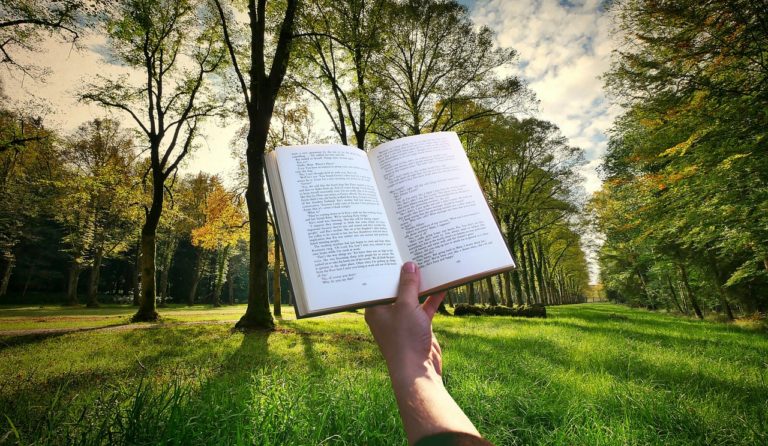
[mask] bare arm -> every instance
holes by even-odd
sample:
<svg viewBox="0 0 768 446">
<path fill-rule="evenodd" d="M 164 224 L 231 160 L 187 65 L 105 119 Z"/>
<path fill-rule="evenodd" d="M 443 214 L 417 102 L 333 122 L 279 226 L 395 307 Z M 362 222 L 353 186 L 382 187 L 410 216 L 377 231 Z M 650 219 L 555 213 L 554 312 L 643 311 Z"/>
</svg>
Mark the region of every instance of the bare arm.
<svg viewBox="0 0 768 446">
<path fill-rule="evenodd" d="M 365 318 L 386 361 L 400 413 L 409 442 L 412 445 L 422 438 L 442 432 L 464 433 L 479 437 L 478 431 L 445 389 L 442 379 L 442 357 L 440 347 L 433 333 L 431 324 L 433 317 L 444 297 L 444 293 L 429 297 L 423 304 L 419 304 L 418 295 L 420 276 L 419 268 L 413 262 L 408 262 L 402 267 L 398 296 L 394 304 L 367 308 Z"/>
</svg>

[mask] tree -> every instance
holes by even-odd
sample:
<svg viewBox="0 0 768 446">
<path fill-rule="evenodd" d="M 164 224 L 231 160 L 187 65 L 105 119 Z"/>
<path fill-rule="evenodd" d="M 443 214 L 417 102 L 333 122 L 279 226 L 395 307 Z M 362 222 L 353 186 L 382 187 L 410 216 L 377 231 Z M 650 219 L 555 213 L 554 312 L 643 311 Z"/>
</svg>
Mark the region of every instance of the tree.
<svg viewBox="0 0 768 446">
<path fill-rule="evenodd" d="M 768 234 L 764 209 L 768 200 L 768 165 L 763 154 L 767 123 L 764 111 L 768 103 L 768 67 L 761 61 L 768 35 L 763 18 L 765 4 L 745 1 L 663 2 L 628 0 L 614 4 L 627 40 L 624 51 L 618 53 L 606 78 L 609 90 L 623 101 L 626 111 L 615 123 L 604 168 L 608 186 L 598 205 L 600 223 L 606 232 L 605 260 L 609 294 L 617 298 L 633 297 L 652 306 L 659 295 L 672 302 L 682 295 L 681 309 L 688 300 L 699 318 L 709 308 L 733 317 L 732 305 L 742 305 L 749 311 L 767 307 L 768 301 L 760 297 L 768 284 Z M 613 220 L 607 209 L 625 209 L 632 228 Z M 632 277 L 636 275 L 643 295 L 636 298 L 630 289 Z M 637 249 L 630 251 L 634 257 L 624 256 L 626 243 Z M 664 265 L 672 265 L 676 274 L 665 273 Z"/>
<path fill-rule="evenodd" d="M 501 116 L 492 116 L 471 121 L 462 125 L 464 145 L 488 196 L 489 202 L 503 229 L 518 266 L 511 274 L 512 285 L 507 278 L 506 293 L 510 296 L 515 295 L 519 304 L 539 302 L 544 278 L 544 256 L 535 254 L 544 250 L 543 239 L 540 233 L 571 225 L 569 220 L 578 211 L 573 192 L 578 181 L 573 169 L 582 161 L 582 153 L 580 149 L 570 146 L 554 124 L 532 118 L 522 120 Z M 472 108 L 466 113 L 474 113 Z"/>
<path fill-rule="evenodd" d="M 274 321 L 269 311 L 268 290 L 268 238 L 267 205 L 264 187 L 264 171 L 263 158 L 266 148 L 271 119 L 277 97 L 284 80 L 290 57 L 294 25 L 299 0 L 286 0 L 285 7 L 275 23 L 279 23 L 271 64 L 268 65 L 265 53 L 271 39 L 267 32 L 267 0 L 248 0 L 248 28 L 250 35 L 246 44 L 247 50 L 243 51 L 243 42 L 239 35 L 233 34 L 235 30 L 232 9 L 226 7 L 221 0 L 214 0 L 218 13 L 223 36 L 231 61 L 232 67 L 242 94 L 242 110 L 248 121 L 248 127 L 246 155 L 248 175 L 248 186 L 245 194 L 248 207 L 250 250 L 248 308 L 235 327 L 245 329 L 274 329 Z M 248 82 L 244 74 L 243 62 L 248 64 Z M 237 55 L 248 54 L 247 58 Z"/>
<path fill-rule="evenodd" d="M 384 103 L 377 73 L 376 59 L 381 57 L 386 37 L 387 0 L 363 0 L 331 1 L 312 1 L 303 8 L 299 23 L 299 35 L 306 37 L 296 42 L 292 81 L 319 102 L 330 119 L 342 144 L 356 144 L 358 148 L 365 149 L 367 134 L 380 117 Z"/>
<path fill-rule="evenodd" d="M 80 126 L 75 134 L 66 143 L 63 155 L 69 174 L 61 184 L 60 204 L 55 211 L 58 220 L 63 222 L 73 232 L 66 234 L 65 238 L 71 238 L 70 247 L 77 251 L 85 249 L 72 257 L 77 262 L 85 261 L 90 267 L 87 303 L 90 307 L 98 306 L 97 294 L 102 260 L 125 249 L 134 229 L 133 211 L 136 203 L 132 177 L 135 158 L 133 139 L 127 132 L 121 130 L 118 122 L 110 119 L 96 119 Z"/>
<path fill-rule="evenodd" d="M 381 76 L 382 96 L 386 101 L 386 110 L 373 132 L 384 140 L 427 132 L 459 130 L 461 124 L 478 118 L 496 115 L 512 110 L 520 99 L 525 99 L 526 92 L 520 79 L 514 76 L 499 78 L 495 73 L 513 65 L 517 55 L 516 50 L 495 48 L 493 42 L 494 33 L 487 26 L 476 30 L 465 7 L 454 1 L 432 0 L 410 0 L 403 2 L 391 2 L 388 7 L 386 21 L 388 30 L 383 52 L 375 69 Z M 468 113 L 467 103 L 475 105 L 473 111 Z"/>
<path fill-rule="evenodd" d="M 201 226 L 192 230 L 192 244 L 216 253 L 215 283 L 212 303 L 216 307 L 221 305 L 221 292 L 227 273 L 230 260 L 239 241 L 247 239 L 247 221 L 240 197 L 224 188 L 218 176 L 213 176 L 210 181 L 211 191 L 206 199 L 204 209 L 205 223 Z"/>
<path fill-rule="evenodd" d="M 35 0 L 6 0 L 0 4 L 0 52 L 2 56 L 0 63 L 13 70 L 17 70 L 23 74 L 35 77 L 39 77 L 46 74 L 44 70 L 29 64 L 20 63 L 15 56 L 18 51 L 29 52 L 34 51 L 42 39 L 45 31 L 65 42 L 76 45 L 81 35 L 83 26 L 87 16 L 98 12 L 99 6 L 97 2 L 88 2 L 81 0 L 64 0 L 52 2 Z"/>
<path fill-rule="evenodd" d="M 6 295 L 13 270 L 16 263 L 18 246 L 24 240 L 32 240 L 38 237 L 37 232 L 40 227 L 37 223 L 39 219 L 48 214 L 54 194 L 52 185 L 61 175 L 60 153 L 56 149 L 57 135 L 46 127 L 41 118 L 30 118 L 21 113 L 0 106 L 0 197 L 0 276 L 0 297 Z M 0 84 L 0 100 L 4 97 Z"/>
<path fill-rule="evenodd" d="M 180 163 L 191 150 L 201 119 L 222 113 L 221 101 L 212 100 L 206 80 L 223 65 L 226 55 L 216 28 L 203 4 L 195 1 L 145 0 L 133 0 L 120 4 L 115 18 L 107 22 L 109 45 L 113 56 L 128 66 L 143 71 L 145 81 L 134 86 L 127 76 L 115 81 L 98 76 L 99 82 L 88 85 L 80 97 L 84 100 L 120 110 L 128 114 L 144 135 L 150 156 L 151 204 L 145 208 L 145 219 L 141 233 L 141 295 L 139 311 L 133 316 L 133 321 L 152 321 L 158 318 L 156 310 L 156 233 L 163 209 L 166 181 L 175 174 Z"/>
</svg>

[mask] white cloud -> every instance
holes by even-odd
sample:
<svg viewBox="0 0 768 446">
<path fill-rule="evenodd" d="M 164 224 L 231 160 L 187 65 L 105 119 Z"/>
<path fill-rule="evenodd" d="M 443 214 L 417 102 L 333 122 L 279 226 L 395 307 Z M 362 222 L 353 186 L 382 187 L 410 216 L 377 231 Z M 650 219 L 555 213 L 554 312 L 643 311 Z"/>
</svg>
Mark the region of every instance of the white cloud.
<svg viewBox="0 0 768 446">
<path fill-rule="evenodd" d="M 606 99 L 599 76 L 610 68 L 610 53 L 616 47 L 611 25 L 613 19 L 605 13 L 602 0 L 569 1 L 565 0 L 488 0 L 476 2 L 471 11 L 476 24 L 488 26 L 496 32 L 498 45 L 518 50 L 520 62 L 518 74 L 525 79 L 540 101 L 538 117 L 555 123 L 574 146 L 584 149 L 587 162 L 576 170 L 582 178 L 585 191 L 590 194 L 600 189 L 602 185 L 597 170 L 607 149 L 607 132 L 620 110 Z M 583 241 L 588 260 L 591 283 L 598 280 L 599 269 L 596 259 L 596 244 L 591 241 L 595 234 L 586 234 Z"/>
<path fill-rule="evenodd" d="M 585 178 L 585 187 L 589 193 L 600 188 L 600 181 L 595 170 L 606 149 L 606 133 L 618 112 L 618 107 L 611 107 L 604 94 L 599 76 L 609 68 L 610 54 L 615 45 L 611 33 L 611 19 L 604 11 L 601 0 L 588 0 L 580 2 L 569 2 L 554 0 L 489 0 L 477 2 L 472 8 L 472 16 L 478 25 L 485 25 L 496 31 L 499 46 L 517 49 L 520 59 L 519 72 L 540 100 L 539 117 L 554 122 L 572 144 L 584 149 L 588 164 L 579 170 Z"/>
</svg>

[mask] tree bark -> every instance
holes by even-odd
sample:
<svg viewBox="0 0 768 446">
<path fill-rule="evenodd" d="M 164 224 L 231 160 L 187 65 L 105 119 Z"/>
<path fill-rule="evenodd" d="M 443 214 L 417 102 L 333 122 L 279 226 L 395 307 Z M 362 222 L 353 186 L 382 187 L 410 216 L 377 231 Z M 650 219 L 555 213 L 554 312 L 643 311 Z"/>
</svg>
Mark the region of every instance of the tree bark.
<svg viewBox="0 0 768 446">
<path fill-rule="evenodd" d="M 510 308 L 513 304 L 513 300 L 511 286 L 511 272 L 507 271 L 507 272 L 503 273 L 503 283 L 504 293 L 505 305 L 510 306 Z"/>
<path fill-rule="evenodd" d="M 169 289 L 169 277 L 170 269 L 172 265 L 176 249 L 178 245 L 178 239 L 172 235 L 163 254 L 162 260 L 159 291 L 160 291 L 160 305 L 165 306 L 167 302 Z"/>
<path fill-rule="evenodd" d="M 187 302 L 187 305 L 190 306 L 194 305 L 195 300 L 197 296 L 197 289 L 202 276 L 202 272 L 205 266 L 204 251 L 201 249 L 197 249 L 196 251 L 195 270 L 194 268 L 193 278 Z"/>
<path fill-rule="evenodd" d="M 642 290 L 645 295 L 651 309 L 655 310 L 657 306 L 651 292 L 648 288 L 647 284 L 647 280 L 645 276 L 642 272 L 636 263 L 634 268 L 637 275 L 640 281 Z"/>
<path fill-rule="evenodd" d="M 140 298 L 140 257 L 141 259 L 140 250 L 140 246 L 137 246 L 135 260 L 131 267 L 131 276 L 133 299 L 132 306 L 139 306 Z"/>
<path fill-rule="evenodd" d="M 234 276 L 232 272 L 233 268 L 231 260 L 229 266 L 228 264 L 227 275 L 228 300 L 229 305 L 235 305 L 234 292 Z"/>
<path fill-rule="evenodd" d="M 524 303 L 528 304 L 532 304 L 533 302 L 529 285 L 527 278 L 527 261 L 525 252 L 522 241 L 518 238 L 517 242 L 519 265 L 519 270 L 520 280 L 522 283 L 522 287 L 524 294 Z"/>
<path fill-rule="evenodd" d="M 490 276 L 486 278 L 486 286 L 488 290 L 488 301 L 489 305 L 493 306 L 497 306 L 498 304 L 495 294 L 492 281 Z"/>
<path fill-rule="evenodd" d="M 482 305 L 486 303 L 486 301 L 485 296 L 486 296 L 484 288 L 483 280 L 476 281 L 477 285 L 477 300 L 478 304 Z"/>
<path fill-rule="evenodd" d="M 680 303 L 671 281 L 671 277 L 667 276 L 667 284 L 673 301 L 678 309 L 681 313 L 682 314 L 687 314 L 687 312 L 683 311 L 683 309 Z"/>
<path fill-rule="evenodd" d="M 28 273 L 25 282 L 22 292 L 22 293 L 21 297 L 23 301 L 26 297 L 29 286 L 31 282 L 31 280 L 34 275 L 36 267 L 36 263 L 34 260 L 33 262 L 29 267 Z"/>
<path fill-rule="evenodd" d="M 680 272 L 682 280 L 684 287 L 695 313 L 699 319 L 704 319 L 703 314 L 697 299 L 693 293 L 690 287 L 687 270 L 682 262 L 678 261 L 677 265 Z"/>
<path fill-rule="evenodd" d="M 469 284 L 468 282 L 468 296 L 467 300 L 470 305 L 475 305 L 476 302 L 475 297 L 474 283 L 470 282 Z"/>
<path fill-rule="evenodd" d="M 496 285 L 498 286 L 499 294 L 498 293 L 499 299 L 499 304 L 502 305 L 506 305 L 507 301 L 504 295 L 504 288 L 502 278 L 503 278 L 503 274 L 499 274 L 495 276 L 494 276 L 496 280 Z"/>
<path fill-rule="evenodd" d="M 734 316 L 731 307 L 728 301 L 727 293 L 722 284 L 726 281 L 721 279 L 722 273 L 717 266 L 717 265 L 714 261 L 710 263 L 710 267 L 712 272 L 712 278 L 714 283 L 717 290 L 718 296 L 719 301 L 729 321 L 734 321 Z"/>
<path fill-rule="evenodd" d="M 250 224 L 249 228 L 250 236 L 249 282 L 248 305 L 245 313 L 234 327 L 242 329 L 274 329 L 274 321 L 269 310 L 268 289 L 268 250 L 267 205 L 263 187 L 264 181 L 263 156 L 271 115 L 271 108 L 268 116 L 255 116 L 251 122 L 248 137 L 248 148 L 246 154 L 248 164 L 249 182 L 246 192 L 246 198 Z"/>
<path fill-rule="evenodd" d="M 79 277 L 81 268 L 79 264 L 73 261 L 70 265 L 69 270 L 68 276 L 67 297 L 67 305 L 74 306 L 79 304 L 77 287 L 78 288 Z"/>
<path fill-rule="evenodd" d="M 15 257 L 12 253 L 8 253 L 3 256 L 3 265 L 2 276 L 0 279 L 0 297 L 4 296 L 6 295 L 12 272 L 15 262 Z"/>
<path fill-rule="evenodd" d="M 228 245 L 219 249 L 217 256 L 217 260 L 215 282 L 213 299 L 213 307 L 221 307 L 221 296 L 223 289 L 224 277 L 226 273 L 227 266 L 230 248 Z"/>
<path fill-rule="evenodd" d="M 165 177 L 160 168 L 154 165 L 160 163 L 158 158 L 160 139 L 155 137 L 151 142 L 152 165 L 152 200 L 151 205 L 145 217 L 145 221 L 141 231 L 141 257 L 140 261 L 141 269 L 141 292 L 138 311 L 132 318 L 132 322 L 155 321 L 159 318 L 156 308 L 156 234 L 162 211 L 165 191 L 164 186 Z"/>
<path fill-rule="evenodd" d="M 93 308 L 99 307 L 98 296 L 98 289 L 101 265 L 103 258 L 103 248 L 99 247 L 96 252 L 94 258 L 93 263 L 90 270 L 88 291 L 87 298 L 87 306 Z"/>
<path fill-rule="evenodd" d="M 536 289 L 535 280 L 535 272 L 534 267 L 533 256 L 530 247 L 530 242 L 525 242 L 522 248 L 525 252 L 525 259 L 526 263 L 525 268 L 525 279 L 530 296 L 530 303 L 534 304 L 538 302 L 538 294 Z"/>
<path fill-rule="evenodd" d="M 280 237 L 275 230 L 274 250 L 275 252 L 275 259 L 273 269 L 273 312 L 274 316 L 281 316 L 281 288 L 280 284 L 281 266 L 281 252 Z"/>
<path fill-rule="evenodd" d="M 150 321 L 155 321 L 159 318 L 156 309 L 156 282 L 155 269 L 156 241 L 155 232 L 152 228 L 142 231 L 141 244 L 141 251 L 142 253 L 140 262 L 141 268 L 141 292 L 139 302 L 139 309 L 132 319 L 133 322 Z"/>
<path fill-rule="evenodd" d="M 266 13 L 264 1 L 249 0 L 248 5 L 251 35 L 250 74 L 250 102 L 247 102 L 249 125 L 246 154 L 248 177 L 246 196 L 249 218 L 250 246 L 248 306 L 245 313 L 234 327 L 241 329 L 274 329 L 274 320 L 269 310 L 267 269 L 268 265 L 268 239 L 267 206 L 264 188 L 264 166 L 263 161 L 270 124 L 276 98 L 285 75 L 290 57 L 290 49 L 298 0 L 287 0 L 284 14 L 269 73 L 267 76 L 264 54 Z"/>
</svg>

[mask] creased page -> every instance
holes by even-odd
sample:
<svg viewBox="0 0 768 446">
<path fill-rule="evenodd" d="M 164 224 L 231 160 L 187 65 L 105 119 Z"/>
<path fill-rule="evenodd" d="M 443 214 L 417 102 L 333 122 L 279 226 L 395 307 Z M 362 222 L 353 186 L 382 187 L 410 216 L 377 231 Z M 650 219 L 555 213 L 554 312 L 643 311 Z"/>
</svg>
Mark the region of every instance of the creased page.
<svg viewBox="0 0 768 446">
<path fill-rule="evenodd" d="M 290 223 L 310 312 L 395 297 L 401 260 L 364 151 L 342 146 L 300 146 L 278 148 L 277 156 Z"/>
<path fill-rule="evenodd" d="M 473 170 L 456 134 L 452 132 L 441 132 L 398 139 L 379 146 L 369 156 L 385 205 L 389 211 L 390 222 L 404 260 L 414 260 L 422 269 L 422 291 L 444 286 L 464 278 L 514 266 L 513 261 L 480 188 Z"/>
</svg>

